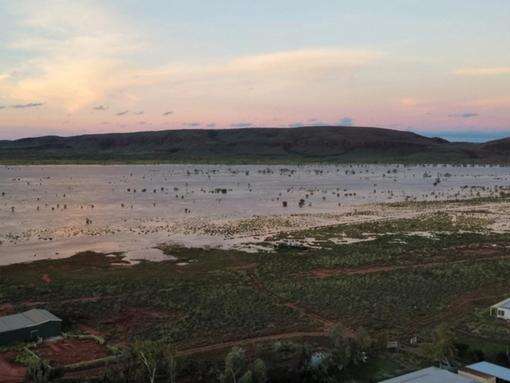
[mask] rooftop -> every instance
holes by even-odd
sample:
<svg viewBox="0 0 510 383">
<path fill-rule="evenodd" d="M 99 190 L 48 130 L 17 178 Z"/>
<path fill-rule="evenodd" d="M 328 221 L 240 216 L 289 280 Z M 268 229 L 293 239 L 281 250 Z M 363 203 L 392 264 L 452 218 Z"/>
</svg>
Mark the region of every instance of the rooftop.
<svg viewBox="0 0 510 383">
<path fill-rule="evenodd" d="M 475 383 L 475 381 L 471 379 L 457 375 L 457 374 L 435 367 L 430 367 L 425 369 L 417 371 L 394 378 L 380 382 L 381 383 Z"/>
<path fill-rule="evenodd" d="M 493 376 L 499 379 L 510 382 L 510 369 L 494 364 L 486 362 L 480 362 L 467 366 L 467 367 L 472 370 L 483 373 L 488 375 Z"/>
<path fill-rule="evenodd" d="M 40 309 L 34 309 L 21 313 L 0 317 L 0 332 L 6 332 L 28 327 L 32 327 L 46 322 L 53 321 L 60 321 L 62 320 L 46 310 Z"/>
<path fill-rule="evenodd" d="M 507 299 L 502 301 L 492 306 L 493 307 L 499 308 L 510 309 L 510 298 Z"/>
</svg>

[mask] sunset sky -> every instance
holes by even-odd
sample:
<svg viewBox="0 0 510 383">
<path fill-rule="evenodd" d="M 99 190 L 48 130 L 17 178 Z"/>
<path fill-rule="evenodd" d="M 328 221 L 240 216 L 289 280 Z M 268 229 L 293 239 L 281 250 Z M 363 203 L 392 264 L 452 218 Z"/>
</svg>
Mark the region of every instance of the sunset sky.
<svg viewBox="0 0 510 383">
<path fill-rule="evenodd" d="M 0 140 L 49 134 L 68 135 L 88 133 L 194 128 L 216 128 L 334 124 L 384 127 L 412 131 L 455 139 L 481 140 L 510 135 L 510 0 L 202 0 L 106 0 L 100 1 L 64 0 L 0 0 Z"/>
</svg>

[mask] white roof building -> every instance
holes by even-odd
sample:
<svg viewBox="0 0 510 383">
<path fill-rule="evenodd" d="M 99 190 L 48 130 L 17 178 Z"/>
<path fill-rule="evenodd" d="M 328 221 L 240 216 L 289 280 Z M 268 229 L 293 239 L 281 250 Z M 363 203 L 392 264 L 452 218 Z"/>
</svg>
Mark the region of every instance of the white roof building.
<svg viewBox="0 0 510 383">
<path fill-rule="evenodd" d="M 476 381 L 483 382 L 510 382 L 510 369 L 494 364 L 484 361 L 467 366 L 459 370 L 459 374 L 470 377 L 479 377 Z"/>
<path fill-rule="evenodd" d="M 498 303 L 494 305 L 490 308 L 491 315 L 495 315 L 498 319 L 499 318 L 507 320 L 510 320 L 510 298 L 507 299 Z"/>
<path fill-rule="evenodd" d="M 380 382 L 381 383 L 477 383 L 477 381 L 473 379 L 467 377 L 461 376 L 451 372 L 435 367 L 430 367 L 425 369 L 417 371 L 394 378 Z"/>
</svg>

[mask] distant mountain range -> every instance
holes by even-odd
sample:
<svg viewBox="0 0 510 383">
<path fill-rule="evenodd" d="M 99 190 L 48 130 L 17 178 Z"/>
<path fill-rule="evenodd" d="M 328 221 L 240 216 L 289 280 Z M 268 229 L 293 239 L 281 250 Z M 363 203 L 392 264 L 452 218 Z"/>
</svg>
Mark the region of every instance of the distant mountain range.
<svg viewBox="0 0 510 383">
<path fill-rule="evenodd" d="M 50 136 L 0 141 L 0 163 L 8 164 L 19 163 L 138 163 L 171 162 L 248 163 L 364 162 L 379 163 L 385 162 L 408 163 L 430 162 L 505 163 L 510 162 L 510 138 L 503 139 L 479 144 L 452 142 L 439 138 L 429 138 L 410 132 L 378 128 L 357 127 L 318 126 L 293 128 L 254 128 L 215 130 L 198 129 L 192 130 L 173 130 L 127 133 L 93 134 L 68 137 Z"/>
</svg>

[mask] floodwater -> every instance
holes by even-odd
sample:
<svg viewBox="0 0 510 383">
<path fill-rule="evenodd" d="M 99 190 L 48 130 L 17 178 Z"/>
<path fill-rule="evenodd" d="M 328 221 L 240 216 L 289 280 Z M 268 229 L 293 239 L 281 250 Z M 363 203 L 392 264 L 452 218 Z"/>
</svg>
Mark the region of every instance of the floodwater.
<svg viewBox="0 0 510 383">
<path fill-rule="evenodd" d="M 182 165 L 57 165 L 53 166 L 0 166 L 0 265 L 49 258 L 69 257 L 79 251 L 92 250 L 106 252 L 123 251 L 129 260 L 143 259 L 156 260 L 169 259 L 160 250 L 153 248 L 159 244 L 178 243 L 221 247 L 226 233 L 216 235 L 205 229 L 211 224 L 217 226 L 255 217 L 286 217 L 297 214 L 315 215 L 323 213 L 341 213 L 347 207 L 377 202 L 390 202 L 406 200 L 437 200 L 495 195 L 510 185 L 510 168 L 497 166 L 461 166 L 343 165 L 272 166 Z"/>
</svg>

